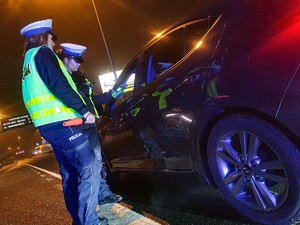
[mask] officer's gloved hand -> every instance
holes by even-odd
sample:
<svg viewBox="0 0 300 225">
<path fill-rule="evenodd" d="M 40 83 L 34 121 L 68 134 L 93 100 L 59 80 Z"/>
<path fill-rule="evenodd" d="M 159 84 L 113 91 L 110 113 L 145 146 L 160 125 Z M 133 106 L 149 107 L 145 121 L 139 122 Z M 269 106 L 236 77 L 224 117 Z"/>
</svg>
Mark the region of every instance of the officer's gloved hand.
<svg viewBox="0 0 300 225">
<path fill-rule="evenodd" d="M 125 83 L 121 85 L 115 90 L 112 90 L 112 97 L 116 99 L 123 93 L 125 89 L 128 85 Z"/>
<path fill-rule="evenodd" d="M 85 122 L 83 123 L 90 124 L 95 123 L 95 119 L 96 119 L 94 115 L 90 112 L 88 112 L 83 115 L 83 116 L 85 120 Z"/>
</svg>

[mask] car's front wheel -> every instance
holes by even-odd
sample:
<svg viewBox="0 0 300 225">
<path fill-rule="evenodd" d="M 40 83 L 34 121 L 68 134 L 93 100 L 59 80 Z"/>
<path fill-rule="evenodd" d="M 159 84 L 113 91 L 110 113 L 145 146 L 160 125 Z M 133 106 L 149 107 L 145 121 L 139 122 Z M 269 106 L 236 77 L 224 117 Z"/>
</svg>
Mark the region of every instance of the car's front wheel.
<svg viewBox="0 0 300 225">
<path fill-rule="evenodd" d="M 207 151 L 210 170 L 215 181 L 229 203 L 246 216 L 255 221 L 266 224 L 296 224 L 295 220 L 299 219 L 300 201 L 300 152 L 283 133 L 270 124 L 255 117 L 243 115 L 233 115 L 225 118 L 218 122 L 212 130 L 208 140 L 208 147 Z"/>
</svg>

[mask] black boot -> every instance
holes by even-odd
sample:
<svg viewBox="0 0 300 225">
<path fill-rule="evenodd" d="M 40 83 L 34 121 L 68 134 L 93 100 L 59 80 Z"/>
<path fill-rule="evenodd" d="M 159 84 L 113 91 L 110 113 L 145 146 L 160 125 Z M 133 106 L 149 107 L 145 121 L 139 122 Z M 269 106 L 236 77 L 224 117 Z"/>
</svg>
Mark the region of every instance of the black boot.
<svg viewBox="0 0 300 225">
<path fill-rule="evenodd" d="M 108 225 L 108 219 L 105 217 L 98 217 L 99 219 L 98 225 Z M 74 221 L 73 220 L 72 225 L 76 225 Z"/>
<path fill-rule="evenodd" d="M 108 223 L 108 219 L 105 217 L 99 217 L 99 220 L 98 225 L 107 225 Z"/>
<path fill-rule="evenodd" d="M 109 203 L 115 203 L 119 202 L 123 200 L 123 196 L 121 195 L 119 195 L 112 193 L 110 195 L 101 200 L 100 199 L 98 203 L 101 205 Z"/>
</svg>

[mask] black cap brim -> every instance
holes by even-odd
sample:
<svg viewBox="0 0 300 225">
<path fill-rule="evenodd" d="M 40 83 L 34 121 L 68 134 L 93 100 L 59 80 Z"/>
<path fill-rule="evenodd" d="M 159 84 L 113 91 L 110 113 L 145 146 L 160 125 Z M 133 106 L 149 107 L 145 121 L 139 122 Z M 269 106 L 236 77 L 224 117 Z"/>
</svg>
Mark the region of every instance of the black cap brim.
<svg viewBox="0 0 300 225">
<path fill-rule="evenodd" d="M 80 56 L 73 56 L 65 54 L 65 57 L 71 58 L 75 60 L 76 62 L 80 63 L 84 63 L 84 61 L 82 57 Z"/>
<path fill-rule="evenodd" d="M 84 59 L 81 57 L 73 57 L 76 61 L 80 63 L 84 63 Z"/>
<path fill-rule="evenodd" d="M 54 33 L 53 31 L 48 31 L 47 33 L 51 34 L 52 36 L 52 40 L 55 42 L 58 38 L 59 37 L 55 34 Z"/>
</svg>

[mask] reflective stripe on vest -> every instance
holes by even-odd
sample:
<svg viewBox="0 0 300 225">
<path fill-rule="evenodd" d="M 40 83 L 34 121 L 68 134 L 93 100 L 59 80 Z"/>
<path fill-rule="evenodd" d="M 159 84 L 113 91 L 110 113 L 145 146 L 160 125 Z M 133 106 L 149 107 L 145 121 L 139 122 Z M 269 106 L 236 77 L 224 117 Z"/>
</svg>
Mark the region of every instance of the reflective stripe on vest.
<svg viewBox="0 0 300 225">
<path fill-rule="evenodd" d="M 43 95 L 45 96 L 40 96 L 34 97 L 29 100 L 25 103 L 26 108 L 28 108 L 34 105 L 43 103 L 51 101 L 56 100 L 56 97 L 52 95 Z"/>
<path fill-rule="evenodd" d="M 72 109 L 69 108 L 65 106 L 61 106 L 59 107 L 47 109 L 36 111 L 32 113 L 32 119 L 35 120 L 41 117 L 45 117 L 53 115 L 59 113 L 67 113 L 72 112 Z"/>
<path fill-rule="evenodd" d="M 99 118 L 99 115 L 92 99 L 93 91 L 91 83 L 86 79 L 85 79 L 87 84 L 89 88 L 89 98 L 91 103 L 93 107 L 94 112 L 96 117 Z"/>
</svg>

